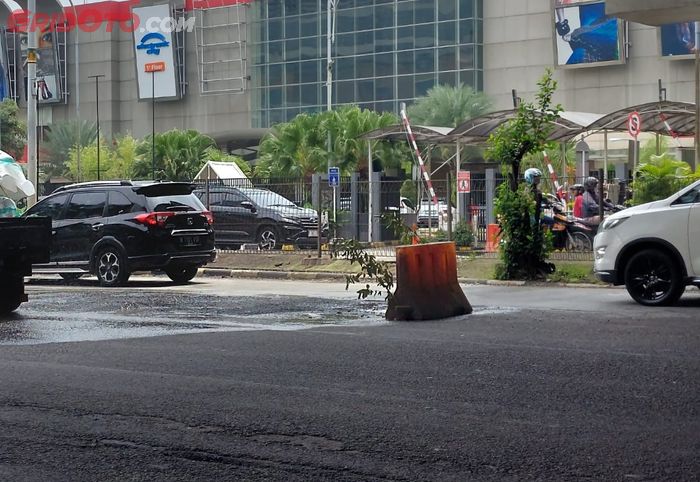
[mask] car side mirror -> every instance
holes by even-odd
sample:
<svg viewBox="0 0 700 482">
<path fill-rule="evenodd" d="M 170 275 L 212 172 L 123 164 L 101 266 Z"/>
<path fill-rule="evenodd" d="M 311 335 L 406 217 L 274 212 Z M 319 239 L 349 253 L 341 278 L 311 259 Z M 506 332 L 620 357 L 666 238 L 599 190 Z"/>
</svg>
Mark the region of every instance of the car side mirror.
<svg viewBox="0 0 700 482">
<path fill-rule="evenodd" d="M 252 202 L 248 201 L 243 201 L 239 204 L 243 207 L 250 210 L 252 212 L 256 212 L 256 209 Z"/>
</svg>

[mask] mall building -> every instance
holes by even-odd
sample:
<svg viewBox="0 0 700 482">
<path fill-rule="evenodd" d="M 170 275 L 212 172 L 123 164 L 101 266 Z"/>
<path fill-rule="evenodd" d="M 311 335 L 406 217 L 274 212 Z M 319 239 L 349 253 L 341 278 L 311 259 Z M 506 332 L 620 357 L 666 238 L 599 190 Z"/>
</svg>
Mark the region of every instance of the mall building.
<svg viewBox="0 0 700 482">
<path fill-rule="evenodd" d="M 195 129 L 214 137 L 221 146 L 233 151 L 255 146 L 268 127 L 301 113 L 327 110 L 327 0 L 180 0 L 169 3 L 159 0 L 37 0 L 37 13 L 28 12 L 26 1 L 0 0 L 2 85 L 0 96 L 13 98 L 26 107 L 26 73 L 26 31 L 30 25 L 40 25 L 36 93 L 39 99 L 38 118 L 41 126 L 68 119 L 97 119 L 98 98 L 101 130 L 106 137 L 126 132 L 139 137 L 158 132 L 174 128 Z M 689 41 L 694 32 L 692 23 L 657 28 L 605 17 L 605 1 L 568 0 L 335 0 L 333 59 L 332 105 L 356 104 L 365 108 L 398 113 L 400 102 L 410 103 L 438 84 L 467 84 L 492 96 L 495 110 L 512 108 L 515 97 L 531 99 L 546 68 L 553 68 L 560 86 L 554 99 L 568 110 L 604 114 L 620 108 L 662 99 L 694 102 L 694 70 Z"/>
</svg>

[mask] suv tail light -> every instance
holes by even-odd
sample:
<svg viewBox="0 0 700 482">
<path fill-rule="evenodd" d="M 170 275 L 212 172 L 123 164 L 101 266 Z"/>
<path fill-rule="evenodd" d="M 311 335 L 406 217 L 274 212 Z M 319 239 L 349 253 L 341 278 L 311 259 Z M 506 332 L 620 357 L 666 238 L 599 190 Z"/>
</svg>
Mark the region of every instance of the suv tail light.
<svg viewBox="0 0 700 482">
<path fill-rule="evenodd" d="M 136 221 L 147 226 L 157 226 L 164 227 L 168 219 L 176 214 L 173 212 L 152 212 L 150 213 L 144 213 L 137 216 L 135 218 Z"/>
<path fill-rule="evenodd" d="M 213 225 L 214 224 L 214 220 L 213 215 L 211 211 L 203 211 L 202 213 L 206 218 L 209 225 Z"/>
</svg>

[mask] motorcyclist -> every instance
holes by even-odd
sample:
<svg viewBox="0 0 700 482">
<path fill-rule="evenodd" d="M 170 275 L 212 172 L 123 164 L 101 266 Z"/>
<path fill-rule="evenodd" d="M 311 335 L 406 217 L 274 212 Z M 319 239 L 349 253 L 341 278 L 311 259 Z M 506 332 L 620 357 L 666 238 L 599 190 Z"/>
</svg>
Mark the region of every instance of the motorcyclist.
<svg viewBox="0 0 700 482">
<path fill-rule="evenodd" d="M 574 193 L 573 216 L 577 218 L 583 218 L 583 200 L 584 188 L 582 184 L 576 184 L 572 186 Z"/>
<path fill-rule="evenodd" d="M 536 168 L 529 168 L 524 173 L 524 179 L 531 187 L 536 200 L 536 213 L 535 218 L 543 224 L 550 226 L 554 223 L 554 219 L 550 216 L 540 216 L 543 199 L 542 193 L 539 187 L 542 175 L 541 170 Z"/>
<path fill-rule="evenodd" d="M 597 193 L 598 179 L 594 177 L 588 177 L 584 183 L 584 191 L 582 205 L 582 217 L 587 224 L 596 225 L 600 224 L 601 220 L 599 213 L 599 209 L 600 201 Z M 604 199 L 602 203 L 605 209 L 614 209 L 613 205 Z"/>
</svg>

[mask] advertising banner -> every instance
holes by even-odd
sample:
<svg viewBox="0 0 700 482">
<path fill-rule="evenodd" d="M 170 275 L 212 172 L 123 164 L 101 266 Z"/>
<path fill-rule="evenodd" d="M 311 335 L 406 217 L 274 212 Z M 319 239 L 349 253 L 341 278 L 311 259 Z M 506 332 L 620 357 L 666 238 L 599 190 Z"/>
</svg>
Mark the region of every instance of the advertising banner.
<svg viewBox="0 0 700 482">
<path fill-rule="evenodd" d="M 662 56 L 667 57 L 692 59 L 694 55 L 695 33 L 695 22 L 684 22 L 660 26 L 661 50 Z"/>
<path fill-rule="evenodd" d="M 166 4 L 134 8 L 133 15 L 139 17 L 138 26 L 133 33 L 137 75 L 139 100 L 153 99 L 170 100 L 178 98 L 177 67 L 175 61 L 175 46 L 173 42 L 172 28 L 166 28 L 170 23 L 166 21 L 171 17 L 170 5 Z"/>
<path fill-rule="evenodd" d="M 605 15 L 605 2 L 583 2 L 575 0 L 555 0 L 554 12 L 555 40 L 555 64 L 559 67 L 574 67 L 597 66 L 608 64 L 619 64 L 624 62 L 622 43 L 623 37 L 622 21 L 616 18 Z"/>
<path fill-rule="evenodd" d="M 58 56 L 58 48 L 55 31 L 47 27 L 44 31 L 37 32 L 38 42 L 36 70 L 36 82 L 35 87 L 37 90 L 32 95 L 38 95 L 38 103 L 42 104 L 63 102 L 60 80 Z M 23 32 L 19 34 L 21 64 L 23 69 L 25 93 L 25 100 L 27 97 L 28 86 L 27 71 L 27 33 Z"/>
<path fill-rule="evenodd" d="M 8 53 L 5 38 L 5 31 L 0 28 L 0 101 L 1 101 L 10 96 L 8 63 Z"/>
</svg>

